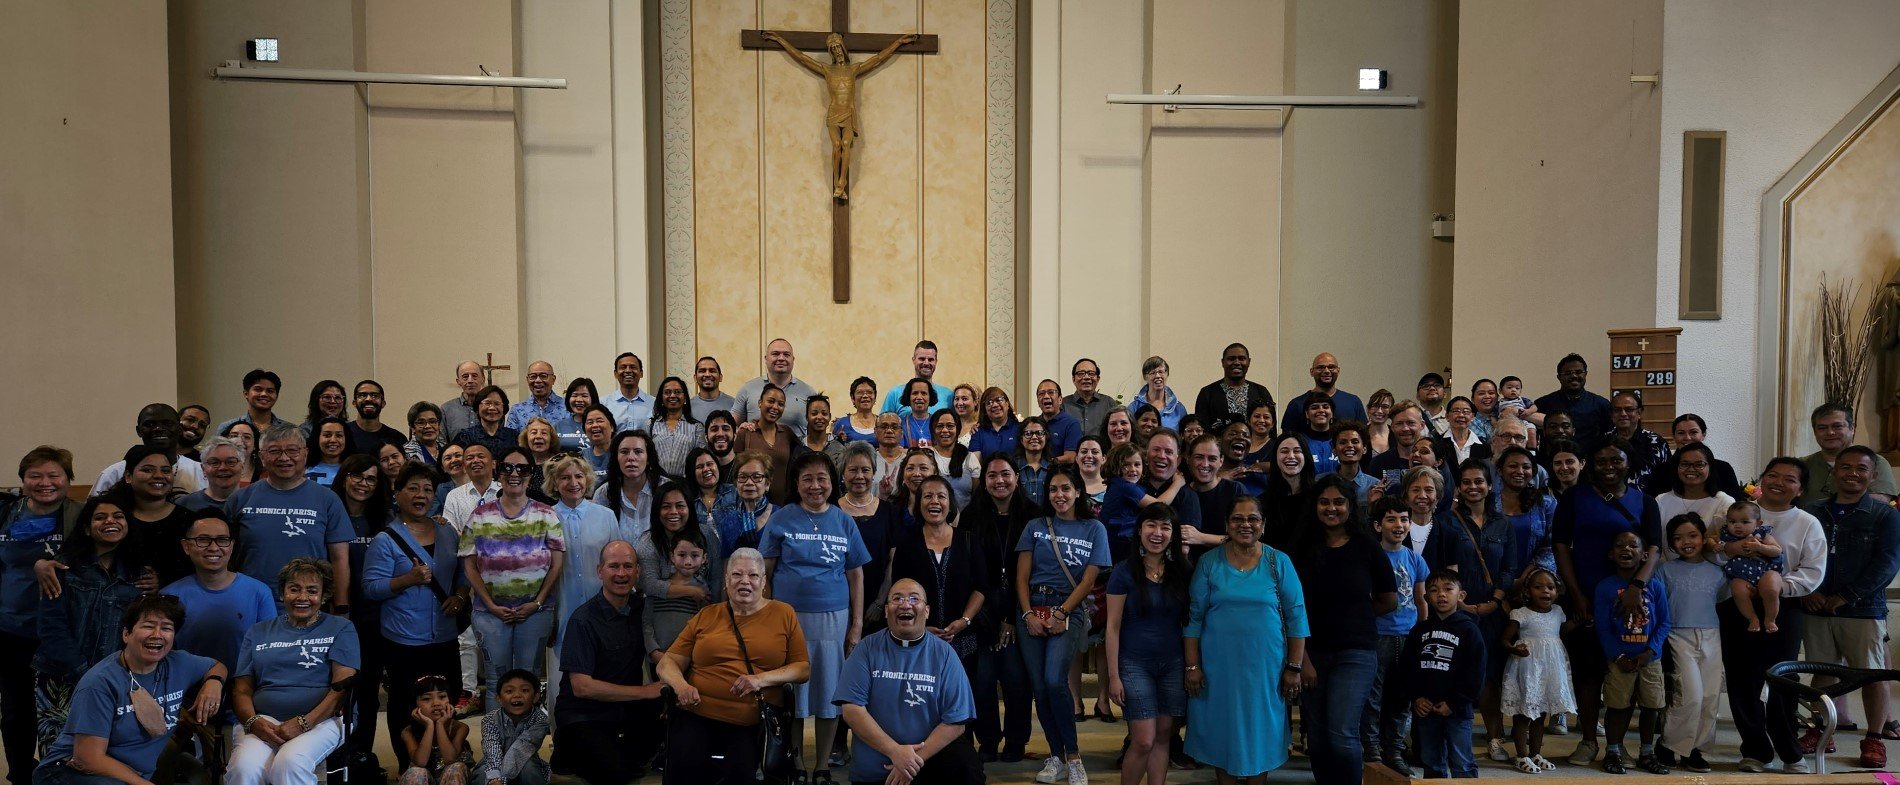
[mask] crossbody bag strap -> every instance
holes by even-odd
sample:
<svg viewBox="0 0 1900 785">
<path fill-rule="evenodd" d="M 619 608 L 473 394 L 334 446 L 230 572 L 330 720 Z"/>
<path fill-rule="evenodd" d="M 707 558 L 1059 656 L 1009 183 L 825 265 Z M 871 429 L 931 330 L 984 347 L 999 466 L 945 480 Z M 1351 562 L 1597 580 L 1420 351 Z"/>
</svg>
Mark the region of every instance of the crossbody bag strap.
<svg viewBox="0 0 1900 785">
<path fill-rule="evenodd" d="M 725 603 L 728 610 L 729 617 L 742 658 L 745 662 L 748 675 L 757 675 L 752 662 L 737 620 L 736 612 L 729 600 Z"/>
<path fill-rule="evenodd" d="M 1070 584 L 1070 591 L 1073 592 L 1080 584 L 1064 560 L 1056 542 L 1057 535 L 1052 518 L 1044 517 L 1045 524 L 1048 535 L 1048 540 L 1052 553 L 1055 557 L 1058 565 Z"/>
<path fill-rule="evenodd" d="M 407 532 L 394 529 L 385 530 L 409 559 L 418 564 L 423 563 L 423 559 L 419 556 L 417 551 L 408 543 L 406 536 Z M 448 600 L 448 594 L 438 581 L 433 579 L 428 582 L 429 587 L 439 600 Z"/>
<path fill-rule="evenodd" d="M 1471 545 L 1483 571 L 1486 583 L 1495 585 L 1495 581 L 1484 556 L 1482 545 L 1471 531 L 1471 524 L 1468 514 L 1461 514 L 1454 508 L 1454 516 L 1460 524 L 1460 528 L 1465 535 L 1467 540 Z"/>
</svg>

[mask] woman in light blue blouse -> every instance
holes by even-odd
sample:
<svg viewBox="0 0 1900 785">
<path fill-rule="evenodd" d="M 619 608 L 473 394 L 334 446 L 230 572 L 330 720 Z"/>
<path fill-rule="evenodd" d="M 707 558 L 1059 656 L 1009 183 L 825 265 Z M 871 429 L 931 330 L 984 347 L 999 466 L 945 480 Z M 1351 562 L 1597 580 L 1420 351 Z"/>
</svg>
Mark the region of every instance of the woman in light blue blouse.
<svg viewBox="0 0 1900 785">
<path fill-rule="evenodd" d="M 1188 414 L 1187 409 L 1168 384 L 1169 368 L 1167 361 L 1159 356 L 1151 356 L 1144 361 L 1142 371 L 1145 383 L 1141 390 L 1134 395 L 1127 408 L 1138 413 L 1144 405 L 1155 407 L 1160 419 L 1160 427 L 1179 431 L 1181 419 Z"/>
<path fill-rule="evenodd" d="M 404 468 L 397 479 L 396 510 L 402 525 L 390 527 L 374 538 L 367 553 L 361 587 L 367 599 L 383 601 L 381 631 L 387 643 L 387 679 L 386 728 L 402 769 L 408 766 L 399 736 L 415 706 L 414 688 L 417 678 L 427 674 L 449 675 L 451 683 L 460 684 L 453 674 L 460 674 L 457 616 L 470 610 L 469 589 L 457 557 L 458 539 L 453 527 L 428 516 L 434 497 L 433 470 L 413 462 Z"/>
</svg>

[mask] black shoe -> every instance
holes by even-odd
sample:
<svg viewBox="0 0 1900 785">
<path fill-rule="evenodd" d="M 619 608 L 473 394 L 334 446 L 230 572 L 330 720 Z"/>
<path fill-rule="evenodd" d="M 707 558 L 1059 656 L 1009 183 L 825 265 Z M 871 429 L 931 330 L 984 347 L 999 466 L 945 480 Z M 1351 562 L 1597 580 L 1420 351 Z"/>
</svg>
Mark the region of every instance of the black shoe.
<svg viewBox="0 0 1900 785">
<path fill-rule="evenodd" d="M 1688 757 L 1682 760 L 1682 767 L 1686 770 L 1693 773 L 1706 773 L 1711 771 L 1711 766 L 1703 757 L 1699 749 L 1693 751 Z"/>
<path fill-rule="evenodd" d="M 829 768 L 842 768 L 849 765 L 849 757 L 848 750 L 844 749 L 834 749 L 829 757 L 828 764 Z"/>
<path fill-rule="evenodd" d="M 1670 773 L 1670 767 L 1661 763 L 1655 754 L 1641 755 L 1636 763 L 1636 767 L 1654 775 L 1666 775 Z"/>
<path fill-rule="evenodd" d="M 1665 747 L 1659 746 L 1655 748 L 1654 756 L 1658 762 L 1666 766 L 1675 766 L 1679 763 L 1676 754 L 1671 750 Z"/>
<path fill-rule="evenodd" d="M 810 785 L 835 785 L 828 767 L 814 771 L 810 780 Z"/>
<path fill-rule="evenodd" d="M 1409 766 L 1405 762 L 1399 755 L 1395 754 L 1383 757 L 1381 762 L 1387 767 L 1409 779 L 1415 776 L 1416 772 Z"/>
<path fill-rule="evenodd" d="M 1025 760 L 1025 748 L 1020 746 L 1006 746 L 1001 752 L 998 758 L 1001 762 L 1008 763 L 1017 763 Z"/>
<path fill-rule="evenodd" d="M 1604 772 L 1618 775 L 1626 773 L 1626 769 L 1622 761 L 1621 755 L 1612 744 L 1604 753 L 1601 765 Z"/>
</svg>

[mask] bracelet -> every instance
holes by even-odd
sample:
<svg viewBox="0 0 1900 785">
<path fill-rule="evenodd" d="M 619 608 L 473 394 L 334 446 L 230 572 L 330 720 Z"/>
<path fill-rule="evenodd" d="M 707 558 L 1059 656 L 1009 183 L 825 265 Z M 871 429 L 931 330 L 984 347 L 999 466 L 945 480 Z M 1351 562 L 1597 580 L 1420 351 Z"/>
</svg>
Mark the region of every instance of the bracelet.
<svg viewBox="0 0 1900 785">
<path fill-rule="evenodd" d="M 1033 612 L 1027 611 L 1022 613 L 1019 618 L 1025 621 L 1031 616 Z"/>
<path fill-rule="evenodd" d="M 207 682 L 214 680 L 221 682 L 226 682 L 225 676 L 217 674 L 209 674 L 202 679 L 202 681 Z"/>
<path fill-rule="evenodd" d="M 960 617 L 955 621 L 959 621 L 965 624 L 966 628 L 972 624 L 972 620 L 967 616 L 963 616 L 965 617 Z"/>
<path fill-rule="evenodd" d="M 1053 606 L 1051 609 L 1051 613 L 1066 619 L 1069 614 L 1062 606 Z"/>
<path fill-rule="evenodd" d="M 308 730 L 308 724 L 305 715 L 300 714 L 293 718 L 292 719 L 304 730 Z"/>
<path fill-rule="evenodd" d="M 1201 666 L 1197 664 L 1192 664 L 1185 666 L 1185 670 L 1189 672 L 1193 672 L 1201 670 Z"/>
<path fill-rule="evenodd" d="M 1284 668 L 1287 671 L 1295 673 L 1299 673 L 1303 671 L 1303 663 L 1297 663 L 1289 661 Z"/>
<path fill-rule="evenodd" d="M 242 723 L 242 727 L 247 733 L 251 731 L 253 725 L 262 717 L 261 713 L 256 713 Z"/>
</svg>

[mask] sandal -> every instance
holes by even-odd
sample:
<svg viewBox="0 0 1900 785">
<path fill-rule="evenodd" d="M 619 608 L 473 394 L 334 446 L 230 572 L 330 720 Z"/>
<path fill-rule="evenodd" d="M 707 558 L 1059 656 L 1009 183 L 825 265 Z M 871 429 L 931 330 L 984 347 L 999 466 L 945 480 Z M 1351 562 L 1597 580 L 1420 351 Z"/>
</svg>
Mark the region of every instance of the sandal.
<svg viewBox="0 0 1900 785">
<path fill-rule="evenodd" d="M 1654 754 L 1646 754 L 1639 757 L 1635 765 L 1640 769 L 1654 775 L 1666 775 L 1670 773 L 1670 768 L 1662 764 Z"/>
<path fill-rule="evenodd" d="M 1520 757 L 1516 759 L 1516 768 L 1525 773 L 1535 774 L 1543 772 L 1541 767 L 1529 757 Z"/>
<path fill-rule="evenodd" d="M 1883 726 L 1880 732 L 1880 736 L 1884 739 L 1889 740 L 1900 740 L 1900 720 L 1889 720 Z"/>
<path fill-rule="evenodd" d="M 1604 753 L 1601 766 L 1603 771 L 1607 773 L 1620 775 L 1626 773 L 1626 769 L 1622 761 L 1620 753 L 1613 746 Z"/>
<path fill-rule="evenodd" d="M 1540 754 L 1531 756 L 1530 760 L 1538 766 L 1542 771 L 1552 771 L 1556 769 L 1555 764 L 1545 758 Z"/>
</svg>

